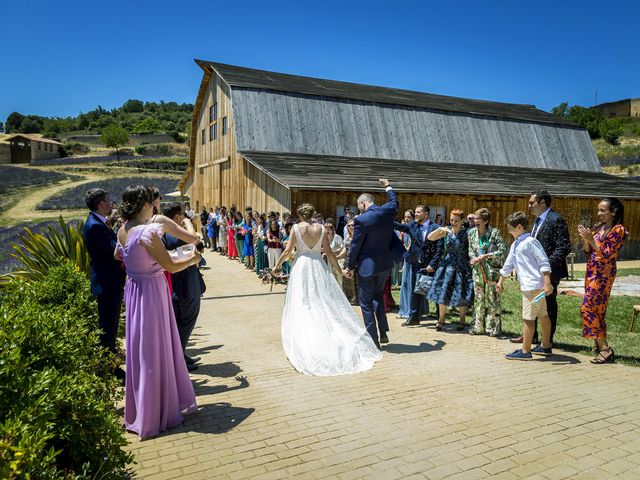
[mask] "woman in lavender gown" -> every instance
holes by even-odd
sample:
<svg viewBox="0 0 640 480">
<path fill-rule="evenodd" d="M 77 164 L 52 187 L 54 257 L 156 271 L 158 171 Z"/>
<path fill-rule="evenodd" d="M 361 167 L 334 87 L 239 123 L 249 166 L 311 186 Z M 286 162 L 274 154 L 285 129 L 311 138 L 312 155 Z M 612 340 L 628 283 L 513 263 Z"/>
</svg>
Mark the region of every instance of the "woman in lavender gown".
<svg viewBox="0 0 640 480">
<path fill-rule="evenodd" d="M 181 423 L 184 415 L 195 412 L 197 408 L 193 387 L 186 367 L 164 270 L 174 273 L 199 262 L 200 256 L 195 252 L 183 258 L 171 258 L 162 241 L 163 229 L 159 223 L 147 223 L 153 214 L 152 195 L 147 186 L 132 186 L 125 190 L 122 197 L 121 213 L 126 222 L 118 233 L 118 252 L 124 262 L 128 276 L 125 287 L 126 323 L 126 378 L 125 401 L 125 427 L 143 438 L 150 437 Z"/>
</svg>

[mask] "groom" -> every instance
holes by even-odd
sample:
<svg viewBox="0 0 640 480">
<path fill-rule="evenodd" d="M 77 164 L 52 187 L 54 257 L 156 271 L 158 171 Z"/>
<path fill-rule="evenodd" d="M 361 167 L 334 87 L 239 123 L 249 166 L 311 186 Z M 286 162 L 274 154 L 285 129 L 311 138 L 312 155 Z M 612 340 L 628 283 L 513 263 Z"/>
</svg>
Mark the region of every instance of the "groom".
<svg viewBox="0 0 640 480">
<path fill-rule="evenodd" d="M 394 222 L 399 205 L 396 196 L 387 179 L 379 179 L 380 184 L 385 188 L 389 201 L 381 206 L 376 205 L 373 196 L 365 193 L 359 196 L 357 204 L 361 214 L 354 219 L 354 232 L 349 255 L 348 266 L 344 273 L 347 277 L 351 278 L 356 267 L 358 268 L 358 295 L 366 329 L 372 338 L 377 347 L 380 348 L 380 343 L 389 343 L 387 333 L 389 329 L 384 307 L 384 287 L 395 259 L 401 259 L 404 251 L 403 245 L 393 230 Z"/>
</svg>

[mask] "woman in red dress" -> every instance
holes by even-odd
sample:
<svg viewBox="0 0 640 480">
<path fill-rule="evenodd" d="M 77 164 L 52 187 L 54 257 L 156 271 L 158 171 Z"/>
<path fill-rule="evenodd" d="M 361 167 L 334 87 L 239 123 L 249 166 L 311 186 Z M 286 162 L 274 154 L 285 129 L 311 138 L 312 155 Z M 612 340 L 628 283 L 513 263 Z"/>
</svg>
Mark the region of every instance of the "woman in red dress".
<svg viewBox="0 0 640 480">
<path fill-rule="evenodd" d="M 628 232 L 623 225 L 624 217 L 624 209 L 622 203 L 616 198 L 605 198 L 598 204 L 598 219 L 601 223 L 595 226 L 592 231 L 581 225 L 578 226 L 578 232 L 582 240 L 584 250 L 588 256 L 585 278 L 585 293 L 581 309 L 581 316 L 583 328 L 582 337 L 594 339 L 598 355 L 590 362 L 596 364 L 613 363 L 615 358 L 613 349 L 607 344 L 605 318 L 608 300 L 617 272 L 616 261 L 618 253 L 628 236 Z"/>
<path fill-rule="evenodd" d="M 226 218 L 227 226 L 228 251 L 228 258 L 232 259 L 236 259 L 238 256 L 238 252 L 235 240 L 235 236 L 236 232 L 235 228 L 233 228 L 233 214 L 229 211 Z"/>
</svg>

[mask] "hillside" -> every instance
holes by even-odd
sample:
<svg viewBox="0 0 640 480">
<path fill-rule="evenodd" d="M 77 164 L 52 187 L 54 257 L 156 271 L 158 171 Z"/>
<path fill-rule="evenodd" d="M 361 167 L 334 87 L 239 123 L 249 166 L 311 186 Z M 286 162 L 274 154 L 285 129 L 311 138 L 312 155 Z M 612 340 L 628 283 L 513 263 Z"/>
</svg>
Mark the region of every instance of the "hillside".
<svg viewBox="0 0 640 480">
<path fill-rule="evenodd" d="M 147 102 L 133 99 L 125 101 L 122 106 L 111 110 L 107 110 L 100 106 L 88 112 L 80 114 L 74 117 L 47 117 L 36 115 L 26 115 L 15 111 L 9 115 L 4 123 L 5 133 L 39 133 L 50 138 L 58 138 L 64 140 L 71 136 L 100 134 L 103 128 L 113 123 L 117 123 L 127 130 L 128 134 L 139 134 L 144 135 L 158 133 L 165 133 L 169 135 L 177 142 L 183 142 L 190 132 L 191 124 L 191 118 L 194 106 L 190 104 L 179 104 L 175 102 Z"/>
</svg>

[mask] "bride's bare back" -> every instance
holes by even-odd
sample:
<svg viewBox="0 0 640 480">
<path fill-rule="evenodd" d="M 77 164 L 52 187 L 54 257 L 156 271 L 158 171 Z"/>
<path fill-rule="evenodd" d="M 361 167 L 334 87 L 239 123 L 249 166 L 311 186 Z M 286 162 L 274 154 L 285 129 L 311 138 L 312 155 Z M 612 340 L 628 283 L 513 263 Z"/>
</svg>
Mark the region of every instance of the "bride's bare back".
<svg viewBox="0 0 640 480">
<path fill-rule="evenodd" d="M 322 225 L 318 224 L 311 224 L 304 222 L 298 223 L 298 230 L 301 238 L 304 243 L 311 249 L 318 243 L 322 234 Z"/>
</svg>

